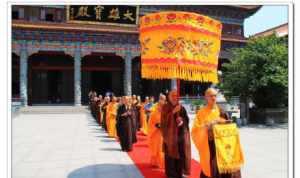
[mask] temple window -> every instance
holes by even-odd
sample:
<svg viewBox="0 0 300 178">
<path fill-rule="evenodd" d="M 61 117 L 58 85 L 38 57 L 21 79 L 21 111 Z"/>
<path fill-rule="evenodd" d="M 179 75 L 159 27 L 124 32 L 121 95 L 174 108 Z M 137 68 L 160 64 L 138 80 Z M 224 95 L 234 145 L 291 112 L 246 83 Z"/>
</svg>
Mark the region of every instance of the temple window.
<svg viewBox="0 0 300 178">
<path fill-rule="evenodd" d="M 56 13 L 56 21 L 61 22 L 62 20 L 62 11 L 61 10 L 57 10 Z"/>
<path fill-rule="evenodd" d="M 17 10 L 13 10 L 12 13 L 12 19 L 19 19 L 19 12 Z"/>
<path fill-rule="evenodd" d="M 54 22 L 55 20 L 55 13 L 54 9 L 48 9 L 42 8 L 40 11 L 40 19 L 43 21 L 47 21 Z"/>
<path fill-rule="evenodd" d="M 13 7 L 12 14 L 12 19 L 16 19 L 14 20 L 20 19 L 24 19 L 25 15 L 24 14 L 24 8 L 22 7 L 21 7 L 14 9 Z"/>
</svg>

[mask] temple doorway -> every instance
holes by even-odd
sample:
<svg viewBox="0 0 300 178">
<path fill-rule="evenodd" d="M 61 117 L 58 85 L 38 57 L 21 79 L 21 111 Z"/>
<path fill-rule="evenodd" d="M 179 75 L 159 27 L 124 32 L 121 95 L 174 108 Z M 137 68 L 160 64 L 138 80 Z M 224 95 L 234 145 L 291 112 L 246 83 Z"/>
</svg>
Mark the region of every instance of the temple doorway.
<svg viewBox="0 0 300 178">
<path fill-rule="evenodd" d="M 93 53 L 84 57 L 83 58 L 81 67 L 82 69 L 82 76 L 81 80 L 82 92 L 82 104 L 88 104 L 88 91 L 92 90 L 96 91 L 98 95 L 103 95 L 101 96 L 109 95 L 113 95 L 120 96 L 124 94 L 123 88 L 124 62 L 123 58 L 114 54 L 106 53 Z"/>
<path fill-rule="evenodd" d="M 28 101 L 29 105 L 44 104 L 74 104 L 74 65 L 73 58 L 69 55 L 67 55 L 62 52 L 45 52 L 41 51 L 34 54 L 29 57 L 28 64 Z"/>
</svg>

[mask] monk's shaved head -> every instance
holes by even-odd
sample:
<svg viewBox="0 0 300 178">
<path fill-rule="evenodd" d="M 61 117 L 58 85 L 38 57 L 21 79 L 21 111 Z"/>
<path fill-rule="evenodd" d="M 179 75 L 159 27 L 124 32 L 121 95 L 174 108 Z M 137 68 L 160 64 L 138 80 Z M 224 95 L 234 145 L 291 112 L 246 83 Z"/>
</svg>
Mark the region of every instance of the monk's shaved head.
<svg viewBox="0 0 300 178">
<path fill-rule="evenodd" d="M 217 95 L 218 91 L 217 93 L 216 89 L 212 88 L 208 88 L 205 92 L 205 96 L 216 95 Z"/>
<path fill-rule="evenodd" d="M 214 107 L 216 104 L 216 97 L 218 93 L 216 89 L 212 88 L 208 88 L 205 92 L 205 98 L 207 102 L 207 103 L 210 107 Z"/>
<path fill-rule="evenodd" d="M 164 94 L 160 94 L 159 98 L 163 100 L 166 100 L 166 96 Z"/>
<path fill-rule="evenodd" d="M 122 99 L 123 104 L 127 105 L 129 102 L 129 98 L 131 97 L 127 96 L 123 96 Z"/>
</svg>

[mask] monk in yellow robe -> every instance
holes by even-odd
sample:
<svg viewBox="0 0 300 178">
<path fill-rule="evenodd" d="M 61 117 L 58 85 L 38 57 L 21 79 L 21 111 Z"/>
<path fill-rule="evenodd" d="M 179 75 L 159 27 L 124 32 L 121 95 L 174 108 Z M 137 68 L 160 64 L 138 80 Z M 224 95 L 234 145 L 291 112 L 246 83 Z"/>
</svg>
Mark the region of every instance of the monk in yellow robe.
<svg viewBox="0 0 300 178">
<path fill-rule="evenodd" d="M 145 107 L 149 102 L 149 97 L 146 97 L 145 100 L 145 102 L 141 104 L 140 113 L 140 121 L 141 127 L 140 129 L 143 134 L 146 135 L 148 134 L 148 127 L 147 118 L 146 114 Z"/>
<path fill-rule="evenodd" d="M 205 98 L 207 102 L 207 105 L 203 107 L 197 112 L 196 117 L 193 124 L 191 135 L 192 135 L 192 139 L 200 155 L 201 173 L 199 178 L 211 178 L 215 177 L 222 178 L 233 177 L 237 178 L 240 177 L 240 174 L 236 174 L 235 177 L 228 174 L 219 174 L 217 168 L 216 160 L 215 155 L 215 149 L 212 129 L 215 124 L 220 124 L 231 122 L 230 120 L 227 120 L 221 117 L 221 109 L 217 106 L 216 101 L 217 91 L 212 88 L 208 88 L 205 93 Z"/>
<path fill-rule="evenodd" d="M 117 138 L 116 123 L 116 119 L 118 106 L 117 99 L 118 98 L 114 97 L 113 96 L 112 101 L 107 107 L 107 115 L 106 119 L 107 123 L 106 122 L 107 126 L 108 136 Z"/>
<path fill-rule="evenodd" d="M 148 143 L 151 156 L 150 161 L 152 167 L 157 168 L 164 168 L 164 154 L 162 149 L 163 145 L 163 140 L 162 135 L 160 130 L 161 116 L 161 109 L 164 104 L 165 104 L 166 100 L 166 96 L 164 95 L 160 95 L 159 102 L 152 107 L 149 119 L 148 132 Z"/>
<path fill-rule="evenodd" d="M 101 106 L 101 109 L 103 113 L 102 128 L 106 129 L 104 130 L 107 131 L 107 118 L 106 120 L 107 116 L 107 107 L 110 102 L 110 98 L 111 97 L 107 96 L 104 98 L 104 102 Z"/>
</svg>

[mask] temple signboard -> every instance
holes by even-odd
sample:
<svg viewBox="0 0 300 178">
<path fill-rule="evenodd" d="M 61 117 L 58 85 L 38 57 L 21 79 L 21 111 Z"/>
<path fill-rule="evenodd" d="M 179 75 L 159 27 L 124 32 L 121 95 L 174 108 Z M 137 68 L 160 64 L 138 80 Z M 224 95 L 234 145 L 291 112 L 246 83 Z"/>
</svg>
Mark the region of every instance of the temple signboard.
<svg viewBox="0 0 300 178">
<path fill-rule="evenodd" d="M 124 26 L 136 26 L 138 23 L 138 17 L 139 7 L 137 6 L 117 5 L 68 5 L 67 8 L 67 22 L 74 23 L 97 24 L 119 25 Z"/>
</svg>

